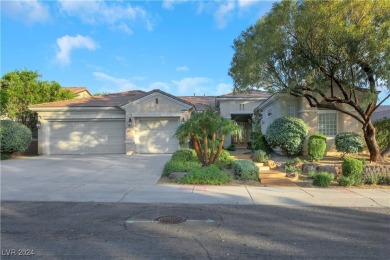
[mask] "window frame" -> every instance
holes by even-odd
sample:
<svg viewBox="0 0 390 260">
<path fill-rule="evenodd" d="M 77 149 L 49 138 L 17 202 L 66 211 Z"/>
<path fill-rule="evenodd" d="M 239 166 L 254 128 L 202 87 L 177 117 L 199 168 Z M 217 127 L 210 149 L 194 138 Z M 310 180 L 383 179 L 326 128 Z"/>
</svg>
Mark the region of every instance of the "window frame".
<svg viewBox="0 0 390 260">
<path fill-rule="evenodd" d="M 337 112 L 329 111 L 322 111 L 317 114 L 317 132 L 322 134 L 326 136 L 327 137 L 334 137 L 338 134 L 339 130 L 338 114 Z M 325 124 L 324 131 L 325 132 L 321 132 L 320 123 L 320 116 L 324 116 L 327 115 L 334 115 L 335 117 L 335 133 L 329 134 L 329 131 L 330 127 L 326 125 Z"/>
</svg>

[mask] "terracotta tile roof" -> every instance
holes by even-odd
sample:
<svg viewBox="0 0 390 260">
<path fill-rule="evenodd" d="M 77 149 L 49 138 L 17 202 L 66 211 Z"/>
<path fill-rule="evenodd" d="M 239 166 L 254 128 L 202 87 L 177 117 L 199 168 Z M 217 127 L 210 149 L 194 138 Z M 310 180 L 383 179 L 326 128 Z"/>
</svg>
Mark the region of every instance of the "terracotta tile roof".
<svg viewBox="0 0 390 260">
<path fill-rule="evenodd" d="M 220 96 L 216 97 L 219 98 L 263 98 L 265 99 L 271 96 L 271 94 L 265 91 L 255 90 L 253 90 L 249 92 L 239 93 L 230 93 Z"/>
<path fill-rule="evenodd" d="M 197 111 L 198 110 L 203 110 L 207 107 L 215 108 L 217 107 L 216 98 L 215 96 L 180 96 L 179 98 L 184 100 L 194 105 Z"/>
<path fill-rule="evenodd" d="M 51 102 L 29 106 L 29 108 L 57 107 L 110 107 L 121 106 L 135 100 L 140 98 L 146 92 L 138 90 L 133 90 L 135 91 L 130 91 L 111 94 L 99 96 L 94 96 L 87 98 L 76 99 L 60 101 Z"/>
<path fill-rule="evenodd" d="M 71 94 L 77 94 L 81 92 L 86 91 L 92 96 L 92 95 L 88 90 L 86 87 L 62 87 L 62 89 L 69 90 L 73 93 Z"/>
</svg>

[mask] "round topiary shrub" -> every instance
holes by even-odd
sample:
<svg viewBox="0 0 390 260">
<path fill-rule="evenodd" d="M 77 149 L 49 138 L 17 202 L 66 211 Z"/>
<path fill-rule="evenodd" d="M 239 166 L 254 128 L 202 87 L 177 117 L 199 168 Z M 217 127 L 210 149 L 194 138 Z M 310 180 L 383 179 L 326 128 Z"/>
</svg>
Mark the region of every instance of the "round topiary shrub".
<svg viewBox="0 0 390 260">
<path fill-rule="evenodd" d="M 318 134 L 314 134 L 309 137 L 308 148 L 308 153 L 310 160 L 315 161 L 317 161 L 323 159 L 324 156 L 326 151 L 326 145 L 327 139 L 325 135 L 320 134 L 316 133 Z"/>
<path fill-rule="evenodd" d="M 334 178 L 334 175 L 330 173 L 326 172 L 322 172 L 315 174 L 313 177 L 313 185 L 323 187 L 328 187 L 331 183 Z"/>
<path fill-rule="evenodd" d="M 339 185 L 343 186 L 347 186 L 358 185 L 363 184 L 362 175 L 364 168 L 363 163 L 361 160 L 352 158 L 344 158 L 342 165 L 342 172 L 343 176 L 339 179 Z"/>
<path fill-rule="evenodd" d="M 336 135 L 335 139 L 335 143 L 336 149 L 337 151 L 342 153 L 342 158 L 343 156 L 344 158 L 345 154 L 350 154 L 362 152 L 364 148 L 364 140 L 361 136 L 354 132 L 344 132 Z"/>
<path fill-rule="evenodd" d="M 25 151 L 29 146 L 31 142 L 32 138 L 32 134 L 30 129 L 24 125 L 20 123 L 9 120 L 0 120 L 0 137 L 1 145 L 0 150 L 2 154 L 10 154 L 19 151 Z"/>
<path fill-rule="evenodd" d="M 342 172 L 343 176 L 348 177 L 355 177 L 353 178 L 360 177 L 362 174 L 364 169 L 363 167 L 363 163 L 361 160 L 352 158 L 344 158 L 342 165 Z"/>
<path fill-rule="evenodd" d="M 298 118 L 288 117 L 282 117 L 277 119 L 268 126 L 265 137 L 266 137 L 266 140 L 271 147 L 276 147 L 278 146 L 282 149 L 289 155 L 295 155 L 301 152 L 308 131 L 307 126 L 303 120 Z"/>
</svg>

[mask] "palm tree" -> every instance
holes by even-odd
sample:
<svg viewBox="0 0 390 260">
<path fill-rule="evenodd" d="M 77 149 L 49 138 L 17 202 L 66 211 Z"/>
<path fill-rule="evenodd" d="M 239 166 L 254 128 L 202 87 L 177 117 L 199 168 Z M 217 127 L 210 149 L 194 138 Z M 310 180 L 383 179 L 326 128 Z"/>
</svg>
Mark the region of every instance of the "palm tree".
<svg viewBox="0 0 390 260">
<path fill-rule="evenodd" d="M 200 113 L 194 113 L 189 120 L 180 125 L 175 134 L 176 137 L 182 142 L 191 140 L 199 160 L 203 166 L 207 166 L 216 162 L 222 150 L 225 138 L 227 134 L 239 131 L 240 128 L 235 121 L 223 118 L 215 111 L 211 109 L 207 109 Z"/>
</svg>

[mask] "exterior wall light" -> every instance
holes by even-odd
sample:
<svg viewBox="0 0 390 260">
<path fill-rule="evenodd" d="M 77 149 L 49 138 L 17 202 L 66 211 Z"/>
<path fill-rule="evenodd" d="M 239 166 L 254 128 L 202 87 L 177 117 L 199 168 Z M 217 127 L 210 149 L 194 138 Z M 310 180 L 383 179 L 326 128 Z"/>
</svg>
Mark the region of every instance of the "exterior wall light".
<svg viewBox="0 0 390 260">
<path fill-rule="evenodd" d="M 130 115 L 130 116 L 127 123 L 128 127 L 132 127 L 133 126 L 133 122 L 131 116 L 133 115 Z"/>
<path fill-rule="evenodd" d="M 37 121 L 36 126 L 37 129 L 40 129 L 42 124 L 41 123 L 40 121 Z"/>
<path fill-rule="evenodd" d="M 182 117 L 181 122 L 181 124 L 185 123 L 185 121 L 184 117 Z"/>
</svg>

